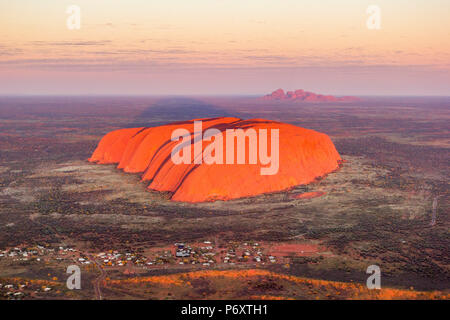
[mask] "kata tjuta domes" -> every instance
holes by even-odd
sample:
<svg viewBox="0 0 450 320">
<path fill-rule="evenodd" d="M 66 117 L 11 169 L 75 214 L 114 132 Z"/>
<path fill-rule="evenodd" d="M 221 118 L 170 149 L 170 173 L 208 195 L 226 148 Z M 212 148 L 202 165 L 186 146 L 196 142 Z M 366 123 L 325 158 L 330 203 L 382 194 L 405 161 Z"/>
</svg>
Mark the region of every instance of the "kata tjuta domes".
<svg viewBox="0 0 450 320">
<path fill-rule="evenodd" d="M 174 123 L 158 127 L 123 129 L 110 132 L 102 138 L 89 161 L 101 164 L 110 164 L 117 163 L 118 168 L 130 173 L 141 173 L 143 181 L 149 181 L 149 189 L 172 193 L 172 201 L 200 202 L 216 200 L 228 200 L 284 190 L 294 186 L 309 183 L 337 169 L 341 159 L 332 142 L 326 134 L 288 124 L 262 119 L 243 120 L 236 118 L 226 117 L 193 120 Z"/>
<path fill-rule="evenodd" d="M 317 102 L 349 102 L 360 101 L 361 99 L 351 96 L 335 97 L 337 96 L 318 94 L 300 89 L 298 90 L 285 92 L 283 89 L 278 89 L 270 94 L 263 97 L 263 100 L 281 100 L 294 101 Z"/>
</svg>

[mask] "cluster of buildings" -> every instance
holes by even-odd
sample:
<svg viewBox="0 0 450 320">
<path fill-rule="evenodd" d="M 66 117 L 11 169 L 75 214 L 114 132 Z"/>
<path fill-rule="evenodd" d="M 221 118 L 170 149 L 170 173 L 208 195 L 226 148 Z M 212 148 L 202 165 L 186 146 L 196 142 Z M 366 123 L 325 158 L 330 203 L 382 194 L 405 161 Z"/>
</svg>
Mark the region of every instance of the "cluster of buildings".
<svg viewBox="0 0 450 320">
<path fill-rule="evenodd" d="M 170 252 L 166 251 L 164 252 L 164 256 L 159 256 L 160 259 L 165 257 L 165 263 L 190 264 L 198 264 L 207 267 L 217 263 L 223 263 L 231 265 L 246 263 L 259 263 L 263 264 L 268 263 L 276 263 L 277 259 L 273 256 L 265 254 L 266 250 L 258 243 L 246 243 L 231 242 L 227 244 L 225 248 L 218 247 L 210 241 L 206 240 L 201 243 L 194 246 L 187 245 L 183 243 L 174 243 L 175 253 L 174 257 L 170 257 Z"/>
<path fill-rule="evenodd" d="M 172 247 L 162 248 L 159 252 L 157 248 L 118 251 L 112 250 L 96 254 L 84 253 L 79 250 L 65 246 L 43 246 L 39 245 L 30 247 L 22 246 L 0 251 L 0 262 L 4 259 L 11 259 L 15 261 L 68 261 L 86 265 L 99 263 L 104 267 L 114 267 L 137 266 L 145 269 L 162 265 L 195 265 L 203 267 L 209 267 L 219 263 L 231 265 L 251 263 L 256 264 L 276 263 L 277 259 L 273 256 L 268 254 L 266 249 L 257 242 L 243 242 L 231 241 L 221 244 L 206 240 L 196 244 L 175 243 Z M 22 299 L 29 295 L 33 295 L 52 291 L 51 286 L 31 286 L 27 283 L 23 284 L 2 282 L 0 278 L 0 297 L 11 299 Z"/>
<path fill-rule="evenodd" d="M 2 297 L 11 300 L 20 300 L 32 294 L 40 294 L 44 293 L 51 292 L 53 288 L 49 286 L 41 286 L 31 285 L 27 283 L 26 284 L 16 283 L 4 283 L 0 282 L 0 298 Z"/>
<path fill-rule="evenodd" d="M 234 241 L 229 242 L 219 246 L 208 240 L 202 242 L 190 245 L 182 243 L 175 243 L 173 247 L 164 249 L 157 251 L 151 250 L 144 255 L 143 249 L 135 251 L 130 250 L 126 251 L 111 250 L 97 254 L 93 254 L 96 261 L 93 261 L 90 255 L 74 248 L 61 246 L 57 247 L 42 246 L 38 245 L 32 247 L 12 248 L 8 250 L 0 251 L 0 262 L 2 258 L 11 258 L 15 261 L 25 261 L 29 260 L 40 261 L 48 261 L 52 259 L 59 261 L 68 260 L 79 264 L 88 265 L 95 262 L 99 263 L 104 267 L 115 267 L 134 266 L 146 268 L 154 266 L 170 264 L 187 265 L 199 265 L 208 267 L 218 263 L 222 263 L 231 265 L 247 263 L 276 263 L 276 257 L 266 254 L 266 250 L 258 242 L 246 242 L 242 243 Z"/>
<path fill-rule="evenodd" d="M 138 253 L 126 252 L 121 253 L 116 250 L 105 253 L 104 252 L 97 254 L 98 259 L 99 258 L 102 265 L 108 267 L 121 266 L 125 266 L 130 264 L 138 266 L 144 266 L 147 262 L 148 259 L 144 256 Z"/>
<path fill-rule="evenodd" d="M 178 265 L 191 264 L 193 265 L 198 264 L 208 267 L 217 262 L 216 257 L 217 253 L 215 251 L 211 241 L 205 241 L 199 246 L 195 246 L 195 247 L 181 243 L 175 243 L 173 249 L 157 251 L 144 255 L 140 253 L 132 252 L 121 252 L 117 251 L 103 252 L 96 255 L 104 267 L 117 267 L 134 265 L 135 266 L 141 266 L 145 268 L 155 266 L 169 264 L 180 264 Z"/>
<path fill-rule="evenodd" d="M 227 263 L 231 265 L 238 263 L 250 263 L 250 262 L 263 264 L 268 263 L 276 263 L 276 259 L 274 256 L 268 255 L 264 252 L 267 251 L 257 242 L 253 243 L 249 243 L 245 242 L 241 244 L 235 242 L 231 242 L 223 258 L 223 263 Z"/>
<path fill-rule="evenodd" d="M 12 259 L 14 261 L 35 261 L 40 262 L 52 257 L 59 261 L 63 260 L 64 256 L 71 256 L 78 250 L 71 248 L 61 246 L 57 247 L 48 247 L 37 245 L 38 246 L 26 247 L 20 247 L 11 248 L 6 250 L 0 251 L 0 259 L 4 258 L 8 259 Z"/>
<path fill-rule="evenodd" d="M 178 264 L 200 264 L 206 267 L 211 265 L 217 262 L 216 257 L 216 252 L 214 252 L 214 247 L 211 241 L 206 240 L 200 245 L 194 248 L 190 246 L 180 243 L 175 243 L 176 250 L 175 257 L 179 259 Z"/>
</svg>

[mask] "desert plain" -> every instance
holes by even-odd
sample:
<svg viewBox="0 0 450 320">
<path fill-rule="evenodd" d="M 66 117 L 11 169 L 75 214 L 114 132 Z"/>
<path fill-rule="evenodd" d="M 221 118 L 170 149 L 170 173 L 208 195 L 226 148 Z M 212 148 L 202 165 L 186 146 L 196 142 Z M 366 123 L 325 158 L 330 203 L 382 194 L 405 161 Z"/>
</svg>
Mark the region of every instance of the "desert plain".
<svg viewBox="0 0 450 320">
<path fill-rule="evenodd" d="M 449 221 L 450 98 L 441 97 L 364 97 L 359 101 L 317 102 L 299 101 L 269 101 L 247 96 L 225 97 L 68 96 L 64 97 L 0 97 L 0 299 L 405 299 L 448 299 L 450 286 L 449 267 Z M 221 116 L 245 119 L 259 118 L 275 120 L 329 134 L 343 161 L 339 169 L 310 184 L 296 186 L 287 190 L 227 201 L 191 203 L 170 201 L 170 194 L 147 190 L 148 182 L 140 180 L 140 174 L 129 174 L 116 169 L 116 165 L 99 165 L 87 161 L 106 132 L 122 128 L 151 127 L 177 121 Z M 370 264 L 380 266 L 382 290 L 370 290 L 366 288 L 367 268 Z M 67 267 L 75 264 L 81 268 L 81 290 L 70 290 L 66 285 Z"/>
</svg>

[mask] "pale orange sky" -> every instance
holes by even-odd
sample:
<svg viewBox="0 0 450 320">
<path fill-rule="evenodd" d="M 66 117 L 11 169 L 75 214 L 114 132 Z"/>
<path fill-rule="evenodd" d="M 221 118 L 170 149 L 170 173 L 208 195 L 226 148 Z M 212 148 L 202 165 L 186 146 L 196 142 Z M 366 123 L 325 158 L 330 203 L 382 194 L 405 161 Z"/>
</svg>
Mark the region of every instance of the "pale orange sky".
<svg viewBox="0 0 450 320">
<path fill-rule="evenodd" d="M 280 87 L 288 89 L 302 88 L 325 93 L 339 94 L 450 95 L 450 0 L 394 0 L 370 1 L 358 0 L 336 1 L 228 0 L 174 0 L 160 1 L 138 0 L 81 0 L 77 1 L 53 0 L 0 0 L 0 94 L 262 94 Z M 381 30 L 370 30 L 366 27 L 367 7 L 373 3 L 381 8 Z M 81 8 L 81 30 L 68 30 L 66 8 L 73 3 Z"/>
</svg>

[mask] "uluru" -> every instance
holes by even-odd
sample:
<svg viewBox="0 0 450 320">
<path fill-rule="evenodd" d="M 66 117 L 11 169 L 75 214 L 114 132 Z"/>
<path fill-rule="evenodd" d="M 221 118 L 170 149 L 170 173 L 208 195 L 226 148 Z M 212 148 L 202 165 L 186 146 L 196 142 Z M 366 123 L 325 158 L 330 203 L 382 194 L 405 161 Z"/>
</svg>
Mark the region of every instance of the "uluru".
<svg viewBox="0 0 450 320">
<path fill-rule="evenodd" d="M 309 183 L 338 169 L 341 159 L 332 141 L 326 134 L 285 123 L 262 119 L 254 119 L 244 120 L 232 117 L 219 117 L 176 122 L 157 127 L 147 127 L 120 129 L 108 133 L 102 138 L 89 161 L 100 164 L 117 164 L 117 168 L 129 173 L 140 173 L 143 181 L 149 181 L 148 189 L 159 191 L 170 192 L 172 201 L 201 202 L 219 200 L 228 200 L 287 190 L 292 187 Z M 183 149 L 182 154 L 186 161 L 179 163 L 173 162 L 173 153 L 180 144 L 178 139 L 173 139 L 174 132 L 185 132 L 180 138 L 189 140 L 194 142 Z M 226 158 L 218 159 L 219 150 L 226 150 Z M 237 136 L 227 135 L 231 132 L 240 132 L 242 140 Z M 214 157 L 215 161 L 206 161 L 205 154 Z M 231 152 L 232 162 L 228 162 L 230 145 L 233 145 Z M 258 139 L 258 143 L 251 147 L 253 138 Z M 269 171 L 270 167 L 277 170 L 264 174 L 264 170 Z M 276 166 L 267 159 L 277 160 Z M 214 131 L 214 137 L 207 134 Z M 262 146 L 267 143 L 267 150 Z M 197 131 L 200 122 L 201 130 Z M 240 156 L 243 162 L 239 163 Z M 243 145 L 243 150 L 238 149 Z"/>
<path fill-rule="evenodd" d="M 285 92 L 283 89 L 279 89 L 263 97 L 264 100 L 281 100 L 294 101 L 317 102 L 347 102 L 360 101 L 360 98 L 352 96 L 347 96 L 337 97 L 332 95 L 328 95 L 318 94 L 300 89 L 298 90 Z"/>
</svg>

